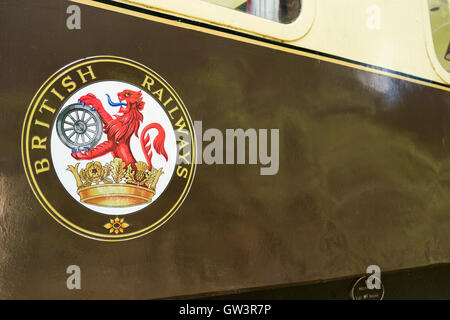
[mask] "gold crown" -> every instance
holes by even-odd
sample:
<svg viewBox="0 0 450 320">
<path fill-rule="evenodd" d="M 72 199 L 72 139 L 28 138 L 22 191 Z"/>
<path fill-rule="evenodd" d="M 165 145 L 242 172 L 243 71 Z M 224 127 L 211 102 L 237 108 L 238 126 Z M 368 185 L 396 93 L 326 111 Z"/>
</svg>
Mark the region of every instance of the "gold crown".
<svg viewBox="0 0 450 320">
<path fill-rule="evenodd" d="M 127 165 L 121 158 L 114 158 L 114 160 L 104 165 L 97 161 L 88 162 L 85 168 L 79 171 L 79 162 L 75 166 L 69 165 L 67 169 L 74 175 L 78 189 L 77 192 L 82 202 L 106 207 L 127 207 L 151 202 L 152 198 L 155 194 L 156 185 L 160 177 L 163 173 L 162 169 L 149 168 L 145 162 L 136 162 L 133 167 L 131 163 Z"/>
</svg>

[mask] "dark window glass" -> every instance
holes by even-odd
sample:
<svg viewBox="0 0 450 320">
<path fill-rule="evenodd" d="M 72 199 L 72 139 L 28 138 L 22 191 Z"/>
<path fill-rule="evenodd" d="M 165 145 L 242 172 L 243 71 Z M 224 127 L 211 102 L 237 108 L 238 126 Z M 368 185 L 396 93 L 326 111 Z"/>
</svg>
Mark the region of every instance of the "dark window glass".
<svg viewBox="0 0 450 320">
<path fill-rule="evenodd" d="M 216 4 L 225 7 L 241 11 L 273 21 L 286 24 L 293 22 L 299 16 L 301 9 L 301 0 L 249 0 L 245 1 L 239 0 L 202 0 L 204 1 Z"/>
</svg>

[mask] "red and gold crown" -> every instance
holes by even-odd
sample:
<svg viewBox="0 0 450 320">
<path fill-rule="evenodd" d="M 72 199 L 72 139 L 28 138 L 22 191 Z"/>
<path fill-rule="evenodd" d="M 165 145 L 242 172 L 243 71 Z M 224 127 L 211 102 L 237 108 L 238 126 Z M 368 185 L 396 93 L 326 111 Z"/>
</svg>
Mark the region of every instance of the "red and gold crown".
<svg viewBox="0 0 450 320">
<path fill-rule="evenodd" d="M 107 207 L 127 207 L 151 202 L 154 195 L 159 178 L 163 173 L 162 169 L 151 168 L 144 162 L 137 162 L 132 165 L 131 163 L 127 165 L 121 158 L 116 158 L 112 161 L 104 165 L 97 161 L 88 162 L 84 169 L 79 170 L 79 162 L 75 166 L 69 165 L 67 169 L 74 175 L 78 189 L 77 192 L 82 202 L 95 205 Z"/>
</svg>

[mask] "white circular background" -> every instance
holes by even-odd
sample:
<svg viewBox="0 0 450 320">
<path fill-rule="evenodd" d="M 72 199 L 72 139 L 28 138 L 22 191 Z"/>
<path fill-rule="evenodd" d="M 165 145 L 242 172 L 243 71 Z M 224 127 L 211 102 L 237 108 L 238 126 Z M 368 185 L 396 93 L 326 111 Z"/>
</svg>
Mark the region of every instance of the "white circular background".
<svg viewBox="0 0 450 320">
<path fill-rule="evenodd" d="M 93 93 L 102 103 L 106 111 L 113 116 L 121 107 L 113 107 L 109 106 L 106 95 L 108 93 L 114 102 L 118 102 L 117 94 L 125 89 L 138 91 L 142 89 L 127 83 L 116 81 L 103 81 L 94 83 L 82 88 L 71 96 L 60 109 L 55 119 L 51 136 L 51 152 L 53 164 L 58 177 L 60 181 L 68 192 L 75 200 L 91 210 L 108 215 L 125 215 L 142 209 L 150 204 L 145 204 L 121 208 L 105 207 L 82 203 L 77 193 L 77 189 L 75 179 L 72 173 L 66 170 L 69 165 L 75 166 L 76 162 L 80 162 L 79 170 L 83 169 L 89 161 L 98 161 L 103 165 L 112 161 L 114 157 L 109 153 L 96 159 L 76 161 L 71 155 L 71 149 L 64 145 L 59 138 L 56 129 L 56 120 L 60 112 L 66 107 L 71 104 L 77 103 L 80 97 L 89 93 Z M 168 156 L 167 163 L 163 156 L 156 153 L 152 145 L 153 155 L 151 160 L 153 166 L 158 169 L 162 168 L 164 173 L 161 176 L 156 187 L 156 193 L 152 199 L 152 203 L 156 201 L 168 185 L 173 174 L 176 162 L 177 150 L 175 133 L 168 117 L 162 108 L 151 95 L 143 91 L 141 91 L 145 104 L 144 108 L 141 112 L 143 115 L 143 121 L 140 126 L 138 134 L 139 137 L 144 127 L 150 123 L 158 123 L 165 129 L 166 137 L 164 146 Z M 146 162 L 138 137 L 133 135 L 130 144 L 131 150 L 136 160 Z M 157 133 L 156 129 L 150 130 L 150 138 L 152 142 Z M 104 132 L 99 143 L 107 140 L 107 136 Z"/>
</svg>

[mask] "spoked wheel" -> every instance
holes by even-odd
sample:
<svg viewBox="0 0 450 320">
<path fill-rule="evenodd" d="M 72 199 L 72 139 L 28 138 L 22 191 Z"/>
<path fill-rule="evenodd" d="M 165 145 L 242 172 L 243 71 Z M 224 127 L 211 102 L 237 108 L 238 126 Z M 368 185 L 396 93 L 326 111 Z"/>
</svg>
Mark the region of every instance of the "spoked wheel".
<svg viewBox="0 0 450 320">
<path fill-rule="evenodd" d="M 82 104 L 72 104 L 65 108 L 59 115 L 57 119 L 57 132 L 60 139 L 66 146 L 73 150 L 71 151 L 88 150 L 97 145 L 101 138 L 102 134 L 103 125 L 100 117 L 96 111 L 92 111 L 90 107 Z"/>
</svg>

